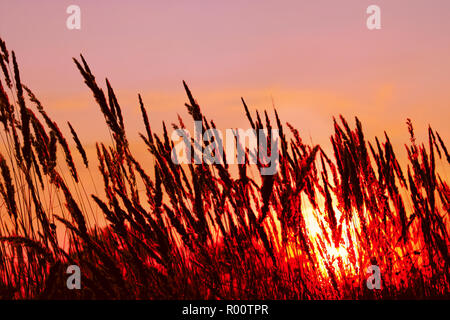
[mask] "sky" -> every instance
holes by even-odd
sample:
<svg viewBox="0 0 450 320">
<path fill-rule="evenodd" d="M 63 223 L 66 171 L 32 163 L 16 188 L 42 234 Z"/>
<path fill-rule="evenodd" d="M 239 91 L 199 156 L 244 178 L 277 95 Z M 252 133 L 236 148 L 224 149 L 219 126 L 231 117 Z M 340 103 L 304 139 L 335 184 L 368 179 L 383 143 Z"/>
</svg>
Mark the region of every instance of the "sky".
<svg viewBox="0 0 450 320">
<path fill-rule="evenodd" d="M 137 133 L 144 131 L 136 94 L 141 93 L 149 113 L 151 125 L 157 131 L 162 129 L 161 121 L 176 122 L 178 113 L 188 120 L 184 104 L 187 100 L 181 81 L 187 82 L 206 116 L 213 119 L 220 128 L 249 128 L 240 100 L 243 96 L 252 110 L 276 107 L 282 119 L 297 127 L 305 140 L 330 146 L 329 137 L 332 132 L 332 117 L 342 114 L 352 122 L 353 117 L 358 116 L 370 140 L 387 132 L 402 157 L 406 154 L 403 144 L 408 142 L 406 118 L 412 118 L 419 139 L 426 141 L 426 131 L 429 124 L 440 133 L 445 142 L 450 136 L 449 121 L 450 83 L 450 2 L 446 0 L 407 0 L 384 1 L 380 0 L 248 1 L 206 1 L 192 0 L 188 1 L 48 0 L 0 0 L 0 35 L 17 55 L 23 82 L 34 91 L 54 120 L 62 124 L 70 120 L 84 143 L 92 146 L 95 141 L 108 139 L 108 134 L 100 111 L 71 58 L 83 54 L 100 84 L 105 87 L 104 79 L 108 78 L 115 89 L 124 113 L 130 139 L 137 139 Z M 70 30 L 66 27 L 67 7 L 74 4 L 81 8 L 81 30 Z M 381 10 L 381 30 L 369 30 L 366 25 L 368 5 L 377 4 Z"/>
</svg>

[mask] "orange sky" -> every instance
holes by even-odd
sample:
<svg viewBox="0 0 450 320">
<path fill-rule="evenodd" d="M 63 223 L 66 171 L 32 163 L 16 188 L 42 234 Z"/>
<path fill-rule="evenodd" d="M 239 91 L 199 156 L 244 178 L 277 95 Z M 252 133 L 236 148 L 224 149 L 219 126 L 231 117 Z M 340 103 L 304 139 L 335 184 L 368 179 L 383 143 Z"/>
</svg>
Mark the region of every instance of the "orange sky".
<svg viewBox="0 0 450 320">
<path fill-rule="evenodd" d="M 384 1 L 379 0 L 251 1 L 116 1 L 60 0 L 51 1 L 1 0 L 0 5 L 0 35 L 17 54 L 23 82 L 33 90 L 43 103 L 50 115 L 61 125 L 70 119 L 85 144 L 107 139 L 107 131 L 101 114 L 71 59 L 80 53 L 84 54 L 98 80 L 108 77 L 116 90 L 124 112 L 130 138 L 137 137 L 137 131 L 144 131 L 138 108 L 137 93 L 141 93 L 148 108 L 152 126 L 158 131 L 162 120 L 175 123 L 177 112 L 186 117 L 184 105 L 186 99 L 181 80 L 187 81 L 207 116 L 214 119 L 220 127 L 248 127 L 240 101 L 242 95 L 252 108 L 271 108 L 273 99 L 283 120 L 299 128 L 304 139 L 327 145 L 332 131 L 332 116 L 342 113 L 350 119 L 356 115 L 362 120 L 368 139 L 388 131 L 400 157 L 405 155 L 403 145 L 408 139 L 405 121 L 409 116 L 414 122 L 417 135 L 424 140 L 428 123 L 439 131 L 444 141 L 448 141 L 450 130 L 448 126 L 450 93 L 450 4 L 449 0 L 419 1 L 407 0 Z M 366 9 L 371 3 L 381 6 L 381 30 L 369 31 L 366 26 Z M 81 7 L 81 30 L 66 29 L 66 7 L 75 3 Z"/>
</svg>

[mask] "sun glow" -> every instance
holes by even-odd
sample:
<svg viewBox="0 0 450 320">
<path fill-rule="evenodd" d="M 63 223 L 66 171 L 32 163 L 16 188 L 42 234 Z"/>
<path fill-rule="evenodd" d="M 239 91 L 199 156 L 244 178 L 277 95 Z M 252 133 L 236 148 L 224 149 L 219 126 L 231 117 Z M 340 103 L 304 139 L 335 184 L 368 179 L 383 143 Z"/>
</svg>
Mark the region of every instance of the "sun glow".
<svg viewBox="0 0 450 320">
<path fill-rule="evenodd" d="M 304 210 L 305 221 L 309 238 L 314 249 L 314 257 L 317 263 L 318 271 L 326 278 L 330 277 L 326 267 L 334 269 L 335 273 L 341 277 L 345 274 L 357 274 L 360 267 L 358 263 L 358 253 L 352 247 L 351 243 L 356 243 L 356 237 L 355 226 L 342 222 L 342 230 L 340 238 L 339 245 L 335 246 L 331 237 L 332 232 L 328 226 L 324 222 L 324 215 L 310 206 Z M 287 249 L 289 257 L 294 258 L 300 249 L 298 243 L 289 243 Z M 334 207 L 337 221 L 340 221 L 342 213 L 338 208 Z M 321 228 L 321 222 L 323 227 L 324 229 Z"/>
</svg>

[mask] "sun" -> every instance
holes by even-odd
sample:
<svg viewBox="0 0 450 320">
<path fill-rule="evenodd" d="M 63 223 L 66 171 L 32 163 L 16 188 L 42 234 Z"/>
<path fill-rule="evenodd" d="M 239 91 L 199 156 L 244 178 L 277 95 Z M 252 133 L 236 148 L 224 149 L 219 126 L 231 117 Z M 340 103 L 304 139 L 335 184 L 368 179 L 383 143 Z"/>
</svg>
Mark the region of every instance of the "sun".
<svg viewBox="0 0 450 320">
<path fill-rule="evenodd" d="M 351 250 L 351 242 L 356 243 L 356 234 L 354 226 L 350 225 L 343 221 L 341 225 L 342 230 L 340 240 L 338 246 L 326 240 L 330 239 L 332 232 L 328 226 L 323 220 L 324 215 L 318 210 L 316 210 L 311 207 L 305 210 L 305 218 L 309 237 L 313 245 L 315 256 L 320 270 L 323 275 L 328 277 L 327 266 L 334 269 L 336 274 L 342 276 L 344 274 L 356 274 L 359 269 L 356 253 Z M 337 207 L 334 207 L 337 222 L 341 220 L 342 213 Z M 352 253 L 354 257 L 351 259 Z"/>
</svg>

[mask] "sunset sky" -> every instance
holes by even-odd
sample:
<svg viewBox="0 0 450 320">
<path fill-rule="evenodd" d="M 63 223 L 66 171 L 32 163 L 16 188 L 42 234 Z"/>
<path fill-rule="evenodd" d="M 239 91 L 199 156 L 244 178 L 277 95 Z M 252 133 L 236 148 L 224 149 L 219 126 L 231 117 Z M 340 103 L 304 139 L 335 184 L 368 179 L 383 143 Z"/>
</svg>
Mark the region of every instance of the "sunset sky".
<svg viewBox="0 0 450 320">
<path fill-rule="evenodd" d="M 299 128 L 304 139 L 327 145 L 332 131 L 332 116 L 344 115 L 351 119 L 357 115 L 362 121 L 369 140 L 386 130 L 397 148 L 407 142 L 406 118 L 412 118 L 418 135 L 424 139 L 428 123 L 438 131 L 446 142 L 450 136 L 449 122 L 450 82 L 450 5 L 449 0 L 419 1 L 407 0 L 384 1 L 380 0 L 304 1 L 196 1 L 89 1 L 85 0 L 55 1 L 2 0 L 0 4 L 0 35 L 17 55 L 23 82 L 34 91 L 54 119 L 61 124 L 70 119 L 84 143 L 91 144 L 108 136 L 101 114 L 71 58 L 83 54 L 100 84 L 108 77 L 117 93 L 132 140 L 144 129 L 140 118 L 137 94 L 141 93 L 148 109 L 152 126 L 157 131 L 161 129 L 161 121 L 176 122 L 177 113 L 186 116 L 184 104 L 187 100 L 182 85 L 182 79 L 187 81 L 206 115 L 223 128 L 236 127 L 249 128 L 239 99 L 242 95 L 252 109 L 272 108 L 273 101 L 282 119 Z M 66 9 L 71 3 L 81 7 L 81 30 L 67 30 L 66 25 Z M 366 26 L 366 9 L 371 3 L 381 7 L 381 30 L 368 30 Z"/>
</svg>

